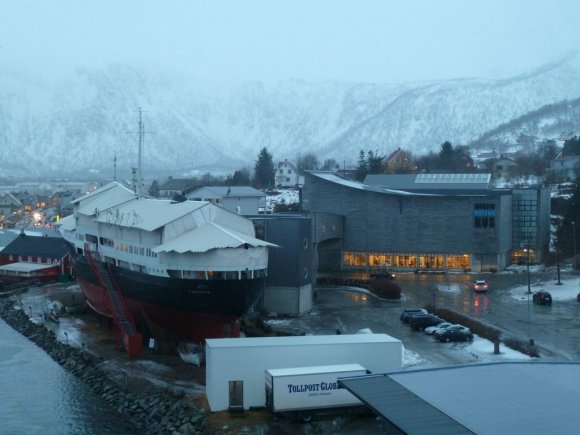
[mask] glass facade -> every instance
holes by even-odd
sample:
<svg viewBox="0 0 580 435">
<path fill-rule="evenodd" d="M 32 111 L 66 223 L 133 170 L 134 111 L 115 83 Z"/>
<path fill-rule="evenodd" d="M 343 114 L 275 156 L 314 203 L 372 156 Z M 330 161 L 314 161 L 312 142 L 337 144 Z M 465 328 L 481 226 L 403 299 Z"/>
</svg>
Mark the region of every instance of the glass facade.
<svg viewBox="0 0 580 435">
<path fill-rule="evenodd" d="M 525 264 L 528 260 L 533 263 L 537 262 L 537 257 L 536 252 L 538 248 L 538 211 L 539 201 L 538 190 L 534 189 L 514 189 L 512 197 L 512 262 L 518 264 Z"/>
<path fill-rule="evenodd" d="M 343 254 L 343 265 L 346 269 L 351 268 L 355 269 L 362 268 L 374 268 L 385 267 L 392 268 L 396 270 L 403 270 L 407 269 L 428 271 L 451 270 L 464 271 L 470 268 L 470 263 L 471 257 L 467 254 L 446 254 L 440 253 L 436 254 L 414 253 L 396 253 L 374 252 L 357 252 L 345 251 Z"/>
</svg>

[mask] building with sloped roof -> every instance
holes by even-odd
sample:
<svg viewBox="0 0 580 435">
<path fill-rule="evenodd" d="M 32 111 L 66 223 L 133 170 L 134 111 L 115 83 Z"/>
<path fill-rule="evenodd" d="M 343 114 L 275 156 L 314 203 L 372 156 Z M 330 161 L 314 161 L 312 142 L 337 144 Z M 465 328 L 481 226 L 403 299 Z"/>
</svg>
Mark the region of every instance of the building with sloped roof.
<svg viewBox="0 0 580 435">
<path fill-rule="evenodd" d="M 300 182 L 301 177 L 300 172 L 296 166 L 291 161 L 290 163 L 287 159 L 283 162 L 279 162 L 275 172 L 275 185 L 278 187 L 296 187 Z"/>
<path fill-rule="evenodd" d="M 320 271 L 355 270 L 384 267 L 402 271 L 498 271 L 523 258 L 532 262 L 539 262 L 548 248 L 550 203 L 548 189 L 537 187 L 518 192 L 508 189 L 496 189 L 491 186 L 491 174 L 368 175 L 363 184 L 329 172 L 309 171 L 303 193 L 303 209 L 314 216 L 317 263 Z"/>
<path fill-rule="evenodd" d="M 416 166 L 414 161 L 410 152 L 402 150 L 400 147 L 384 159 L 384 164 L 386 172 L 395 172 L 412 171 L 416 170 Z"/>
<path fill-rule="evenodd" d="M 259 208 L 261 203 L 265 203 L 266 193 L 249 186 L 208 186 L 196 190 L 186 195 L 187 199 L 198 201 L 206 201 L 220 206 L 235 213 L 247 216 L 258 214 Z"/>
<path fill-rule="evenodd" d="M 63 239 L 59 237 L 29 236 L 23 232 L 5 247 L 0 253 L 0 280 L 5 282 L 36 279 L 44 281 L 58 278 L 62 275 L 72 275 L 69 251 Z"/>
</svg>

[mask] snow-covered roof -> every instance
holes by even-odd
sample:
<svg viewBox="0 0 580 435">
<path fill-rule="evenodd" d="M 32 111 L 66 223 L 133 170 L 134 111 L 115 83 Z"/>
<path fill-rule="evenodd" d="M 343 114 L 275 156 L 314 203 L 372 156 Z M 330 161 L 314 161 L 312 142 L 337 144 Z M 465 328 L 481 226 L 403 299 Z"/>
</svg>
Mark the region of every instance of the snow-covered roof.
<svg viewBox="0 0 580 435">
<path fill-rule="evenodd" d="M 173 251 L 178 253 L 191 252 L 206 252 L 212 249 L 227 248 L 236 248 L 247 244 L 252 247 L 275 247 L 278 246 L 267 242 L 228 228 L 219 225 L 214 222 L 207 222 L 207 223 L 194 229 L 181 234 L 180 236 L 160 245 L 152 250 L 156 253 Z"/>
<path fill-rule="evenodd" d="M 96 221 L 102 223 L 108 223 L 128 227 L 141 229 L 147 231 L 153 231 L 185 215 L 196 211 L 204 207 L 211 207 L 210 203 L 198 201 L 190 201 L 176 202 L 169 200 L 138 198 L 133 197 L 133 199 L 114 207 L 108 208 L 98 214 Z"/>
<path fill-rule="evenodd" d="M 90 193 L 71 201 L 72 206 L 78 204 L 78 212 L 87 215 L 93 215 L 101 211 L 118 205 L 135 198 L 135 193 L 127 187 L 117 182 L 112 182 Z"/>
<path fill-rule="evenodd" d="M 250 186 L 208 186 L 196 190 L 186 195 L 191 198 L 201 197 L 204 198 L 244 197 L 266 197 L 265 193 Z"/>
</svg>

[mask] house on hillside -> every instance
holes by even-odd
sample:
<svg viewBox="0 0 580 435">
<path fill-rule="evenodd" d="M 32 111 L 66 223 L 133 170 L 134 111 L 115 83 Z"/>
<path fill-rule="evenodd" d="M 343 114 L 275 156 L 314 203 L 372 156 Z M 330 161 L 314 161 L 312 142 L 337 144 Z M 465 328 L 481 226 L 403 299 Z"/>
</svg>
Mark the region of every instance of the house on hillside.
<svg viewBox="0 0 580 435">
<path fill-rule="evenodd" d="M 457 168 L 461 171 L 466 171 L 468 172 L 474 169 L 476 165 L 473 159 L 470 154 L 467 146 L 456 146 L 456 153 L 454 157 L 454 161 L 456 162 Z"/>
<path fill-rule="evenodd" d="M 10 193 L 7 193 L 0 195 L 0 216 L 9 217 L 14 213 L 18 211 L 22 208 L 22 204 L 15 196 Z"/>
<path fill-rule="evenodd" d="M 200 188 L 190 193 L 186 194 L 187 199 L 191 200 L 211 202 L 237 214 L 246 215 L 258 215 L 259 204 L 265 204 L 266 194 L 249 186 L 209 186 Z"/>
<path fill-rule="evenodd" d="M 573 155 L 565 156 L 560 153 L 557 157 L 550 162 L 550 170 L 552 174 L 561 179 L 565 181 L 573 181 L 580 176 L 580 156 Z"/>
<path fill-rule="evenodd" d="M 402 150 L 403 149 L 399 148 L 388 156 L 384 160 L 384 166 L 386 172 L 408 172 L 413 171 L 417 168 L 410 152 Z"/>
<path fill-rule="evenodd" d="M 29 280 L 47 281 L 57 279 L 62 275 L 73 275 L 69 251 L 63 239 L 59 237 L 29 236 L 21 233 L 0 252 L 0 282 L 13 282 Z"/>
<path fill-rule="evenodd" d="M 279 162 L 275 174 L 275 185 L 278 187 L 297 187 L 300 183 L 300 176 L 299 171 L 295 165 L 286 159 L 284 162 Z"/>
<path fill-rule="evenodd" d="M 186 195 L 200 186 L 195 184 L 195 180 L 189 179 L 177 179 L 169 176 L 166 182 L 159 186 L 159 197 L 166 197 L 170 198 L 176 195 Z"/>
<path fill-rule="evenodd" d="M 493 162 L 492 169 L 493 173 L 496 178 L 502 178 L 507 179 L 512 178 L 516 169 L 519 165 L 519 163 L 513 159 L 506 157 L 502 156 Z"/>
</svg>

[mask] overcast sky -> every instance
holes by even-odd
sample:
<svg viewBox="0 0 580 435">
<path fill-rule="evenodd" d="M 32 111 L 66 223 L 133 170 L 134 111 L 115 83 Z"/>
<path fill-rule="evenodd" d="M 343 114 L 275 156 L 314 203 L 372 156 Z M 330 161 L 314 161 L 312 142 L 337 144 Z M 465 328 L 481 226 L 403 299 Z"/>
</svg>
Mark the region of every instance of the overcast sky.
<svg viewBox="0 0 580 435">
<path fill-rule="evenodd" d="M 21 65 L 41 66 L 37 72 L 81 66 L 93 67 L 116 63 L 138 66 L 155 66 L 163 69 L 193 72 L 201 77 L 212 77 L 218 80 L 256 79 L 260 80 L 298 78 L 308 80 L 331 79 L 368 82 L 392 82 L 469 77 L 506 77 L 541 65 L 570 50 L 580 50 L 580 0 L 354 0 L 350 1 L 328 0 L 231 0 L 157 0 L 0 0 L 0 66 Z"/>
</svg>

